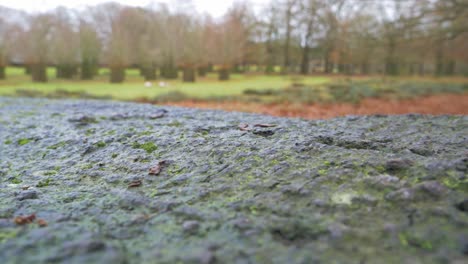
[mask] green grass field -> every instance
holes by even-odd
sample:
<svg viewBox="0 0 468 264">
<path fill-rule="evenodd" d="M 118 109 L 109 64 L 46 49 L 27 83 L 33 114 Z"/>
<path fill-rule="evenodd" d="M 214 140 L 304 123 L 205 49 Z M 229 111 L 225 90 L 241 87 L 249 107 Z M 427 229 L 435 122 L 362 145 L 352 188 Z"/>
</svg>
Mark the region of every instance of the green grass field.
<svg viewBox="0 0 468 264">
<path fill-rule="evenodd" d="M 60 80 L 55 78 L 55 69 L 51 68 L 48 69 L 49 83 L 35 83 L 31 82 L 30 77 L 24 74 L 24 68 L 18 68 L 10 67 L 6 69 L 7 79 L 0 81 L 0 95 L 16 95 L 16 91 L 20 89 L 40 92 L 45 94 L 54 92 L 59 89 L 74 92 L 84 92 L 91 95 L 100 96 L 110 96 L 115 99 L 122 100 L 134 100 L 142 98 L 146 98 L 150 99 L 162 94 L 166 94 L 169 92 L 180 92 L 192 98 L 201 99 L 215 97 L 234 97 L 242 95 L 245 90 L 250 89 L 281 89 L 290 86 L 293 82 L 297 81 L 294 77 L 232 74 L 230 81 L 219 82 L 215 73 L 209 74 L 203 78 L 198 78 L 196 83 L 185 83 L 179 80 L 156 80 L 151 88 L 145 87 L 144 80 L 135 69 L 129 69 L 126 73 L 126 81 L 121 84 L 109 84 L 108 79 L 108 69 L 101 69 L 99 75 L 93 81 L 80 81 Z M 306 84 L 310 85 L 317 84 L 322 84 L 331 80 L 326 77 L 301 77 L 300 82 Z M 159 87 L 159 81 L 163 81 L 167 83 L 167 87 Z"/>
<path fill-rule="evenodd" d="M 363 98 L 370 97 L 388 97 L 400 99 L 443 93 L 466 93 L 468 89 L 468 78 L 397 77 L 360 77 L 338 76 L 291 76 L 275 75 L 269 76 L 258 74 L 231 74 L 231 80 L 222 82 L 218 81 L 216 72 L 209 74 L 205 77 L 197 79 L 196 83 L 185 83 L 179 80 L 156 80 L 151 87 L 145 87 L 145 82 L 136 69 L 128 69 L 126 73 L 126 82 L 119 84 L 108 83 L 109 69 L 102 68 L 94 80 L 88 81 L 55 79 L 55 68 L 48 68 L 49 83 L 33 83 L 30 76 L 24 74 L 24 68 L 7 67 L 7 80 L 0 80 L 0 95 L 12 96 L 61 97 L 109 98 L 128 101 L 145 100 L 159 103 L 186 100 L 229 100 L 271 103 L 295 102 L 308 104 L 321 103 L 348 102 L 357 103 Z M 166 82 L 164 87 L 159 87 L 159 82 Z"/>
</svg>

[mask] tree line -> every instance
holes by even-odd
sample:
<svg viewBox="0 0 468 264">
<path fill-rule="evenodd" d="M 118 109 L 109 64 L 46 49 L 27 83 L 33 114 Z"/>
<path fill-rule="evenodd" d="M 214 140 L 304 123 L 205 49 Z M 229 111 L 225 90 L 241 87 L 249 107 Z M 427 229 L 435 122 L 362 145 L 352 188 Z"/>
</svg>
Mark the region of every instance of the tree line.
<svg viewBox="0 0 468 264">
<path fill-rule="evenodd" d="M 125 6 L 114 3 L 107 3 L 80 10 L 74 10 L 61 7 L 42 13 L 27 13 L 0 7 L 0 79 L 6 78 L 5 67 L 11 64 L 24 66 L 35 82 L 47 82 L 46 67 L 55 66 L 57 78 L 86 80 L 95 78 L 99 68 L 104 66 L 110 68 L 110 81 L 118 83 L 125 81 L 125 68 L 138 68 L 146 80 L 178 78 L 180 72 L 184 81 L 191 82 L 211 71 L 217 70 L 220 80 L 227 80 L 232 72 L 258 71 L 270 74 L 292 74 L 331 73 L 350 74 L 423 75 L 468 75 L 468 0 L 272 0 L 259 11 L 254 9 L 248 1 L 236 1 L 222 18 L 216 19 L 208 15 L 191 12 L 190 6 L 172 9 L 162 4 L 142 8 Z"/>
</svg>

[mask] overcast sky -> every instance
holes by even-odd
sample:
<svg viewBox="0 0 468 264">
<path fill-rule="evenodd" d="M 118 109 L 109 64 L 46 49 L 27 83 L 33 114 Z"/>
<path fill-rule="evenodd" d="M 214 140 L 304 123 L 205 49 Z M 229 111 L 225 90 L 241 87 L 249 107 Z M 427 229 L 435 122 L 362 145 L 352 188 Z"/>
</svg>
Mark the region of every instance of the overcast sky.
<svg viewBox="0 0 468 264">
<path fill-rule="evenodd" d="M 110 0 L 0 0 L 0 5 L 12 8 L 24 10 L 30 12 L 40 12 L 52 9 L 58 6 L 63 6 L 75 8 L 86 7 L 84 6 L 94 5 L 105 2 L 110 2 Z M 202 13 L 206 12 L 216 17 L 223 15 L 226 10 L 230 7 L 235 0 L 191 0 L 198 12 Z M 122 4 L 134 6 L 146 6 L 152 3 L 156 3 L 161 2 L 169 4 L 169 6 L 174 6 L 179 3 L 190 2 L 190 0 L 115 0 L 112 2 L 118 2 Z M 249 0 L 255 9 L 260 8 L 270 0 Z"/>
</svg>

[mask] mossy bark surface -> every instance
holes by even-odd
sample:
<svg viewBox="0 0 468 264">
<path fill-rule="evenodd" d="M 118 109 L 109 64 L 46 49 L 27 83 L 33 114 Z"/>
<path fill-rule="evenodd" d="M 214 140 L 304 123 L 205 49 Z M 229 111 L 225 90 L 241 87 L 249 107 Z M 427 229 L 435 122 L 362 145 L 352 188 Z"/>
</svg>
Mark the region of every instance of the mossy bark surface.
<svg viewBox="0 0 468 264">
<path fill-rule="evenodd" d="M 468 120 L 466 116 L 424 116 L 420 115 L 349 117 L 323 121 L 307 121 L 241 113 L 232 113 L 93 100 L 61 100 L 0 98 L 0 263 L 350 263 L 464 263 L 468 253 L 467 147 Z"/>
</svg>

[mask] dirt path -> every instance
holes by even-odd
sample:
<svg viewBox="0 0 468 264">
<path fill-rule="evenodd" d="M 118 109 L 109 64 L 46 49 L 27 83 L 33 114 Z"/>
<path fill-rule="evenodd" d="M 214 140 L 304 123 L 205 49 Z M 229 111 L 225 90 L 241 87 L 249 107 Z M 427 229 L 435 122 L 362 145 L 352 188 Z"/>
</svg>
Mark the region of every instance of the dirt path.
<svg viewBox="0 0 468 264">
<path fill-rule="evenodd" d="M 292 117 L 300 117 L 310 119 L 323 119 L 349 115 L 391 114 L 397 114 L 416 113 L 437 115 L 448 114 L 455 114 L 468 115 L 468 94 L 461 95 L 445 94 L 443 95 L 436 95 L 414 99 L 402 100 L 393 100 L 369 98 L 363 100 L 357 105 L 346 103 L 321 105 L 287 104 L 279 104 L 267 105 L 259 103 L 229 102 L 206 102 L 188 101 L 168 103 L 168 105 L 210 109 L 218 109 L 230 111 L 238 111 L 267 114 L 275 116 Z"/>
</svg>

